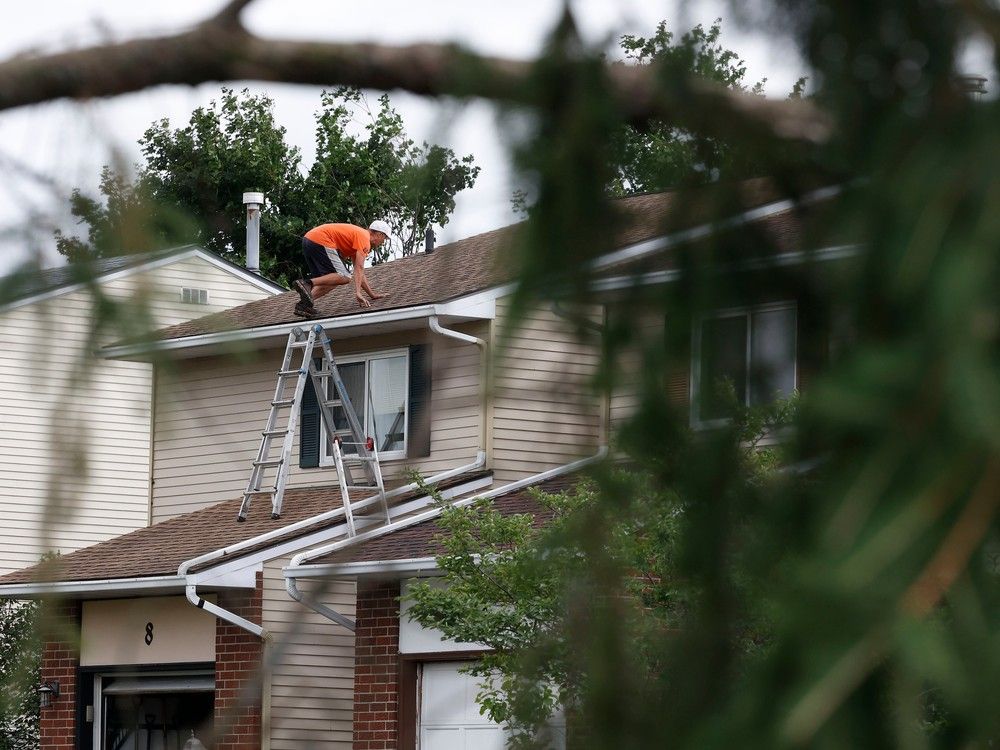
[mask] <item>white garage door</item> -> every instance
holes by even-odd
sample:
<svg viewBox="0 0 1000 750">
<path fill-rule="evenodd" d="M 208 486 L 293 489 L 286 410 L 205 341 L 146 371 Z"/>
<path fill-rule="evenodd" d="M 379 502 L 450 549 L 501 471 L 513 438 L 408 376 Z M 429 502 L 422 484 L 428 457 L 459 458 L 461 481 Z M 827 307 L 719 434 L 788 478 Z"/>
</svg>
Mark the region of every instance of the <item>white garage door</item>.
<svg viewBox="0 0 1000 750">
<path fill-rule="evenodd" d="M 476 678 L 458 672 L 465 662 L 439 662 L 423 664 L 421 684 L 420 723 L 420 750 L 505 750 L 505 736 L 501 727 L 479 713 L 479 707 L 475 700 L 478 690 Z"/>
</svg>

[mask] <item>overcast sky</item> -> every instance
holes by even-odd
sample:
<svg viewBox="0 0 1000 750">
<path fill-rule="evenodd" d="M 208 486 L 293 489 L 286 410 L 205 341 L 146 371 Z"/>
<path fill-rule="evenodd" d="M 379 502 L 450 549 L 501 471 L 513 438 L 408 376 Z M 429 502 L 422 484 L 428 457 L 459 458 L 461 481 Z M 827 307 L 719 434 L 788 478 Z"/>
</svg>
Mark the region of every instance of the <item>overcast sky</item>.
<svg viewBox="0 0 1000 750">
<path fill-rule="evenodd" d="M 82 105 L 60 102 L 0 114 L 0 224 L 0 274 L 33 253 L 40 253 L 46 266 L 60 263 L 51 235 L 53 226 L 67 227 L 67 198 L 74 186 L 95 194 L 100 167 L 118 158 L 130 165 L 140 158 L 136 142 L 151 122 L 167 116 L 175 126 L 185 125 L 193 109 L 219 96 L 219 84 L 207 84 L 194 88 L 172 86 Z M 250 30 L 263 36 L 394 43 L 453 40 L 488 54 L 520 58 L 535 56 L 561 10 L 562 0 L 506 0 L 502 3 L 449 0 L 415 3 L 410 0 L 370 0 L 364 3 L 335 0 L 256 0 L 243 15 Z M 179 31 L 212 13 L 224 3 L 204 0 L 171 0 L 154 4 L 130 0 L 37 0 L 7 5 L 0 40 L 0 58 L 30 50 L 50 51 L 104 41 Z M 767 77 L 766 92 L 783 97 L 806 69 L 791 45 L 775 33 L 755 33 L 739 29 L 722 1 L 712 0 L 682 3 L 677 0 L 575 0 L 571 5 L 584 38 L 613 50 L 621 33 L 652 34 L 661 18 L 680 31 L 723 16 L 723 43 L 747 60 L 749 82 Z M 473 153 L 482 169 L 476 188 L 460 195 L 451 222 L 437 233 L 439 244 L 512 222 L 510 206 L 511 187 L 504 149 L 489 105 L 473 104 L 456 108 L 397 92 L 391 98 L 414 138 L 448 144 L 459 154 Z M 306 167 L 314 157 L 314 114 L 319 102 L 319 89 L 301 86 L 248 84 L 253 91 L 265 91 L 275 100 L 277 122 L 287 128 L 289 141 L 301 148 Z"/>
</svg>

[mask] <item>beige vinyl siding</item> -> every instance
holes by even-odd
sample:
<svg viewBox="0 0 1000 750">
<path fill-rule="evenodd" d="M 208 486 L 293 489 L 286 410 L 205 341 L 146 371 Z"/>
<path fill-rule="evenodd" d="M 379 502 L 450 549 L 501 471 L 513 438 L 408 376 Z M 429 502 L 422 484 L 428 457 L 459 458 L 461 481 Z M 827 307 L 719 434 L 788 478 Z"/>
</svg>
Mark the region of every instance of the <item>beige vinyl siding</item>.
<svg viewBox="0 0 1000 750">
<path fill-rule="evenodd" d="M 269 410 L 284 349 L 284 340 L 280 347 L 251 353 L 242 361 L 224 357 L 179 360 L 171 372 L 158 377 L 154 458 L 153 518 L 156 522 L 224 500 L 239 497 L 245 489 Z M 431 456 L 419 459 L 399 459 L 381 462 L 387 483 L 404 481 L 410 467 L 420 470 L 425 476 L 474 461 L 480 440 L 481 423 L 480 356 L 478 347 L 421 330 L 333 342 L 337 357 L 403 348 L 412 343 L 427 343 L 431 345 L 432 389 Z M 298 468 L 299 435 L 297 430 L 288 487 L 332 485 L 337 479 L 332 465 L 311 469 Z M 462 326 L 463 333 L 487 336 L 486 323 Z"/>
<path fill-rule="evenodd" d="M 126 295 L 133 288 L 140 289 L 149 306 L 157 328 L 173 325 L 267 297 L 272 295 L 231 272 L 195 255 L 104 284 L 109 293 Z M 208 289 L 208 304 L 194 304 L 181 301 L 183 288 Z"/>
<path fill-rule="evenodd" d="M 270 750 L 296 750 L 307 747 L 319 750 L 348 750 L 352 747 L 354 659 L 354 633 L 292 600 L 287 593 L 281 570 L 290 557 L 267 562 L 264 567 L 262 612 L 263 626 L 274 636 L 268 647 L 271 656 L 276 658 L 265 684 L 265 738 L 270 737 Z M 319 600 L 352 620 L 355 616 L 356 599 L 354 582 L 326 582 L 327 591 Z M 313 592 L 311 581 L 302 581 L 299 588 L 304 592 Z"/>
<path fill-rule="evenodd" d="M 0 528 L 0 574 L 36 563 L 43 551 L 54 550 L 63 554 L 145 526 L 149 517 L 150 364 L 103 360 L 84 355 L 94 308 L 89 290 L 80 289 L 0 312 L 0 506 L 6 522 Z M 182 285 L 216 285 L 230 289 L 217 297 L 220 301 L 251 294 L 256 298 L 267 294 L 224 272 L 204 260 L 190 259 L 166 265 L 146 273 L 134 273 L 107 281 L 100 287 L 107 296 L 123 301 L 135 290 L 149 300 L 153 325 L 166 325 L 211 311 L 204 306 L 182 305 L 179 290 Z M 112 329 L 101 338 L 103 344 L 114 340 L 122 334 Z"/>
<path fill-rule="evenodd" d="M 550 311 L 536 310 L 526 316 L 515 333 L 502 349 L 497 349 L 492 391 L 491 447 L 495 481 L 502 483 L 512 481 L 564 464 L 594 452 L 600 440 L 601 407 L 592 395 L 590 382 L 599 361 L 599 352 L 578 341 L 570 324 Z M 499 339 L 509 312 L 509 297 L 498 300 L 494 339 Z"/>
</svg>

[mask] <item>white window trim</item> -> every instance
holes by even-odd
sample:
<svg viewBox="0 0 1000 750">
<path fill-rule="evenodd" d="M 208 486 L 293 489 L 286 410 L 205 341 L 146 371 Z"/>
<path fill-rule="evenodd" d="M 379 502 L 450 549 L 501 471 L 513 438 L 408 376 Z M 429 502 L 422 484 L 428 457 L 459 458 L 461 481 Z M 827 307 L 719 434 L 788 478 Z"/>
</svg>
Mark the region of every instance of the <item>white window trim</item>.
<svg viewBox="0 0 1000 750">
<path fill-rule="evenodd" d="M 795 324 L 793 334 L 793 380 L 794 388 L 798 389 L 799 379 L 798 364 L 799 359 L 798 340 L 798 305 L 794 300 L 748 306 L 725 308 L 697 316 L 693 322 L 692 337 L 691 374 L 689 385 L 689 414 L 690 424 L 697 429 L 709 429 L 729 424 L 731 420 L 727 418 L 700 420 L 698 412 L 699 397 L 701 390 L 701 353 L 703 324 L 709 320 L 731 317 L 749 316 L 755 313 L 789 309 L 795 311 Z M 745 357 L 747 369 L 747 384 L 749 380 L 751 362 L 751 327 L 748 322 Z M 742 397 L 745 405 L 746 393 Z"/>
<path fill-rule="evenodd" d="M 404 374 L 405 379 L 404 390 L 406 405 L 403 426 L 403 446 L 401 450 L 389 451 L 379 454 L 379 460 L 390 460 L 403 459 L 407 456 L 409 432 L 408 428 L 411 410 L 409 398 L 410 382 L 410 363 L 409 348 L 402 348 L 350 354 L 336 357 L 338 366 L 363 362 L 368 362 L 374 359 L 384 359 L 401 356 L 405 357 Z M 319 440 L 320 457 L 319 466 L 323 468 L 329 468 L 335 465 L 334 457 L 326 452 L 327 438 L 327 430 L 324 420 L 320 419 L 320 433 Z M 368 428 L 366 423 L 368 408 L 363 408 L 363 414 L 358 415 L 367 434 Z M 368 388 L 369 367 L 365 367 L 365 393 L 367 396 Z"/>
</svg>

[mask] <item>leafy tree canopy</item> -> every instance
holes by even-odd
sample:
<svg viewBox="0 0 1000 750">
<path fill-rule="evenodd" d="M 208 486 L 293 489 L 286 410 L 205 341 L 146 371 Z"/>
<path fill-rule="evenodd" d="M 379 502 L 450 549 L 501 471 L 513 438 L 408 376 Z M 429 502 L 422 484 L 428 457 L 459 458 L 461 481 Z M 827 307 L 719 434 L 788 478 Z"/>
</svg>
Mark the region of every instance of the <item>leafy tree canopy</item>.
<svg viewBox="0 0 1000 750">
<path fill-rule="evenodd" d="M 323 93 L 316 119 L 317 157 L 307 171 L 303 169 L 300 151 L 286 142 L 285 129 L 276 123 L 270 97 L 223 88 L 221 99 L 194 111 L 187 126 L 174 129 L 166 118 L 151 125 L 140 140 L 144 160 L 133 181 L 108 166 L 102 172 L 99 200 L 74 190 L 71 211 L 88 228 L 86 237 L 57 235 L 58 251 L 72 260 L 111 256 L 193 242 L 242 265 L 245 255 L 245 212 L 241 194 L 249 189 L 263 192 L 267 203 L 261 217 L 261 262 L 263 274 L 284 281 L 301 274 L 301 235 L 313 226 L 334 221 L 366 225 L 376 217 L 388 220 L 400 242 L 375 250 L 374 263 L 414 252 L 421 246 L 426 228 L 447 223 L 459 191 L 472 186 L 479 172 L 471 155 L 460 158 L 451 150 L 437 145 L 418 145 L 407 135 L 402 119 L 384 94 L 372 110 L 360 90 L 345 88 Z M 367 121 L 360 135 L 352 125 L 360 113 Z"/>
<path fill-rule="evenodd" d="M 756 176 L 763 173 L 763 168 L 737 140 L 723 140 L 660 121 L 654 121 L 641 128 L 625 124 L 614 132 L 611 143 L 613 159 L 617 169 L 611 183 L 611 191 L 617 196 L 664 190 L 692 183 Z M 717 19 L 707 30 L 700 23 L 678 39 L 667 27 L 666 21 L 661 21 L 651 38 L 625 34 L 620 43 L 628 63 L 646 65 L 657 64 L 680 75 L 692 73 L 730 88 L 762 96 L 766 78 L 751 84 L 746 81 L 746 63 L 736 52 L 724 48 L 720 42 L 721 19 Z M 799 81 L 793 94 L 800 94 L 803 81 Z"/>
</svg>

